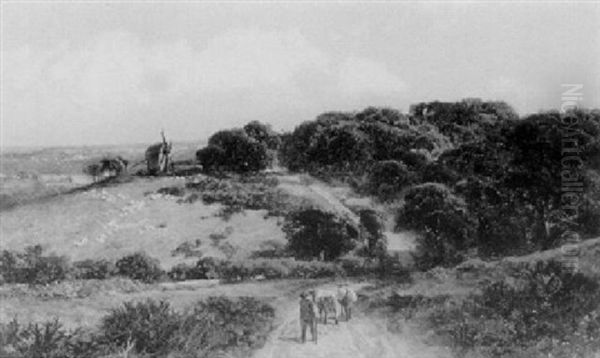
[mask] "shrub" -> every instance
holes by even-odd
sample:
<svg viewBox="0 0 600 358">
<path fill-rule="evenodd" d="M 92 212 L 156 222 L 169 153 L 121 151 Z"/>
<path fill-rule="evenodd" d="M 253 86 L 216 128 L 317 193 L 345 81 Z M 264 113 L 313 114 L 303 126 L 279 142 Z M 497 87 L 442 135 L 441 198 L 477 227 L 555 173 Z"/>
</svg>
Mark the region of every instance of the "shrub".
<svg viewBox="0 0 600 358">
<path fill-rule="evenodd" d="M 466 204 L 462 199 L 456 196 L 444 185 L 435 183 L 427 183 L 412 188 L 405 197 L 405 205 L 398 213 L 396 221 L 397 226 L 415 230 L 419 232 L 417 253 L 415 257 L 417 265 L 424 269 L 430 268 L 437 264 L 448 265 L 455 264 L 460 258 L 460 253 L 473 246 L 473 238 L 475 225 L 472 218 L 468 214 Z"/>
<path fill-rule="evenodd" d="M 4 250 L 0 258 L 0 274 L 5 282 L 14 283 L 47 284 L 66 279 L 71 269 L 70 263 L 66 257 L 53 255 L 46 256 L 42 255 L 44 249 L 39 245 L 26 247 L 24 252 L 13 252 Z"/>
<path fill-rule="evenodd" d="M 198 274 L 203 278 L 210 279 L 214 279 L 219 277 L 219 267 L 222 261 L 219 259 L 212 257 L 204 257 L 197 261 L 196 266 L 196 270 L 198 270 Z"/>
<path fill-rule="evenodd" d="M 358 236 L 357 230 L 351 225 L 344 220 L 331 213 L 322 211 L 317 209 L 308 209 L 290 213 L 285 219 L 283 230 L 286 234 L 289 243 L 288 247 L 295 257 L 302 259 L 310 259 L 318 257 L 323 253 L 326 260 L 332 260 L 349 251 L 355 247 Z"/>
<path fill-rule="evenodd" d="M 258 278 L 269 279 L 298 278 L 318 278 L 333 277 L 343 275 L 343 271 L 337 264 L 317 261 L 299 261 L 289 258 L 287 259 L 261 259 L 247 260 L 219 261 L 215 266 L 217 276 L 227 282 L 232 282 Z"/>
<path fill-rule="evenodd" d="M 119 275 L 125 276 L 135 280 L 139 280 L 148 283 L 158 281 L 163 274 L 163 272 L 158 261 L 148 256 L 144 252 L 139 252 L 124 257 L 118 260 L 116 263 L 117 270 Z"/>
<path fill-rule="evenodd" d="M 440 183 L 448 185 L 452 185 L 459 179 L 459 175 L 456 172 L 439 161 L 435 161 L 427 164 L 420 170 L 421 182 L 431 182 Z"/>
<path fill-rule="evenodd" d="M 175 281 L 195 280 L 200 279 L 206 279 L 206 273 L 196 265 L 191 265 L 183 263 L 180 263 L 171 268 L 167 274 L 169 278 Z"/>
<path fill-rule="evenodd" d="M 274 316 L 274 308 L 253 298 L 245 297 L 234 299 L 223 297 L 211 297 L 199 302 L 191 309 L 181 314 L 174 311 L 167 302 L 158 302 L 151 300 L 136 303 L 128 302 L 122 306 L 112 310 L 110 314 L 103 319 L 101 327 L 102 340 L 122 349 L 131 342 L 136 353 L 144 355 L 156 356 L 195 357 L 206 358 L 234 350 L 247 353 L 251 349 L 256 348 L 263 344 L 272 327 Z"/>
<path fill-rule="evenodd" d="M 251 258 L 264 258 L 269 259 L 280 258 L 285 257 L 289 255 L 285 243 L 275 240 L 268 240 L 261 243 L 259 250 L 255 251 L 251 254 Z"/>
<path fill-rule="evenodd" d="M 281 215 L 287 212 L 291 205 L 289 197 L 286 193 L 276 188 L 277 182 L 277 178 L 271 178 L 259 175 L 245 175 L 239 177 L 239 181 L 228 179 L 220 179 L 207 176 L 194 178 L 194 180 L 186 183 L 186 188 L 196 191 L 180 201 L 183 203 L 190 203 L 200 199 L 206 204 L 221 203 L 224 207 L 217 215 L 227 219 L 232 215 L 243 210 L 268 210 L 271 215 Z"/>
<path fill-rule="evenodd" d="M 225 152 L 221 147 L 214 145 L 210 145 L 201 149 L 196 152 L 196 157 L 198 161 L 202 166 L 205 172 L 209 172 L 213 171 L 218 170 L 224 160 L 225 156 Z"/>
<path fill-rule="evenodd" d="M 144 302 L 126 302 L 120 307 L 113 309 L 107 316 L 103 318 L 101 325 L 101 332 L 103 337 L 107 342 L 111 342 L 118 347 L 126 347 L 129 343 L 133 343 L 136 351 L 140 353 L 154 354 L 164 352 L 168 352 L 170 340 L 173 338 L 179 326 L 180 320 L 180 315 L 173 310 L 168 303 L 163 301 L 159 302 L 149 299 Z"/>
<path fill-rule="evenodd" d="M 414 174 L 407 169 L 406 165 L 401 162 L 393 160 L 386 160 L 375 163 L 371 169 L 369 175 L 368 191 L 372 194 L 376 195 L 383 200 L 390 200 L 396 197 L 402 189 L 410 184 L 414 181 Z"/>
<path fill-rule="evenodd" d="M 78 358 L 97 357 L 100 350 L 99 345 L 95 339 L 88 340 L 84 332 L 79 330 L 71 331 L 65 330 L 62 325 L 58 320 L 49 321 L 41 324 L 38 323 L 21 326 L 16 319 L 6 324 L 0 322 L 0 356 L 4 358 Z"/>
<path fill-rule="evenodd" d="M 164 187 L 157 190 L 158 195 L 159 194 L 180 197 L 184 196 L 185 192 L 185 189 L 180 187 L 174 186 L 170 187 Z"/>
<path fill-rule="evenodd" d="M 371 257 L 376 257 L 387 252 L 387 243 L 385 235 L 383 234 L 384 226 L 383 220 L 379 214 L 375 210 L 369 209 L 364 209 L 359 212 L 360 222 L 363 229 L 363 234 L 366 238 L 367 243 L 366 250 L 366 254 Z"/>
<path fill-rule="evenodd" d="M 537 263 L 532 267 L 518 269 L 515 284 L 501 281 L 488 284 L 484 287 L 481 294 L 473 294 L 466 301 L 443 306 L 439 305 L 431 310 L 426 317 L 431 328 L 439 335 L 446 338 L 462 356 L 468 350 L 483 352 L 486 357 L 515 356 L 521 352 L 529 352 L 524 356 L 549 356 L 584 357 L 581 348 L 594 346 L 600 349 L 600 325 L 598 320 L 600 309 L 600 283 L 579 273 L 575 273 L 555 261 Z M 556 355 L 564 351 L 564 355 Z"/>
<path fill-rule="evenodd" d="M 199 239 L 192 241 L 186 241 L 177 246 L 177 248 L 171 252 L 172 256 L 182 255 L 187 258 L 188 257 L 202 257 L 203 255 L 199 248 L 202 244 L 202 241 Z"/>
<path fill-rule="evenodd" d="M 106 279 L 114 276 L 117 272 L 116 266 L 113 262 L 103 259 L 97 260 L 87 259 L 89 260 L 78 261 L 73 263 L 73 269 L 75 278 L 80 279 Z"/>
<path fill-rule="evenodd" d="M 212 135 L 209 139 L 208 146 L 199 150 L 196 154 L 198 160 L 203 167 L 207 170 L 221 169 L 234 172 L 241 173 L 254 172 L 264 170 L 269 164 L 269 156 L 267 150 L 267 144 L 249 136 L 244 130 L 237 129 L 231 130 L 222 130 Z"/>
<path fill-rule="evenodd" d="M 181 321 L 180 327 L 171 344 L 173 350 L 178 352 L 184 356 L 191 356 L 203 358 L 213 357 L 225 352 L 234 351 L 242 352 L 241 356 L 249 356 L 248 351 L 263 345 L 273 326 L 274 310 L 271 306 L 251 297 L 243 297 L 235 299 L 224 297 L 211 297 L 206 300 L 200 302 L 190 311 L 185 313 Z"/>
</svg>

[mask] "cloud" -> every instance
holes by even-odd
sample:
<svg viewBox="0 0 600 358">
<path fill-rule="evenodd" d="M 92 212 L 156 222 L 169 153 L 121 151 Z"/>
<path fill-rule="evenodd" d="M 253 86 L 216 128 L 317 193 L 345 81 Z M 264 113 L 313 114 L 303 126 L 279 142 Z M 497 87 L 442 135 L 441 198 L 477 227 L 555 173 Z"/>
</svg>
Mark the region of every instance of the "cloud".
<svg viewBox="0 0 600 358">
<path fill-rule="evenodd" d="M 406 96 L 408 87 L 404 80 L 394 73 L 382 62 L 360 57 L 351 57 L 344 60 L 339 67 L 337 75 L 338 91 L 338 95 L 345 97 L 346 105 L 356 109 L 366 106 L 387 106 L 398 107 L 406 101 Z"/>
<path fill-rule="evenodd" d="M 339 72 L 339 84 L 340 88 L 345 94 L 354 96 L 359 95 L 396 95 L 404 93 L 407 87 L 403 80 L 389 70 L 383 63 L 364 58 L 352 57 L 347 59 L 341 64 Z"/>
<path fill-rule="evenodd" d="M 507 76 L 499 76 L 492 79 L 487 85 L 484 91 L 486 97 L 492 99 L 502 100 L 507 102 L 520 112 L 533 108 L 541 102 L 539 97 L 540 91 L 536 91 L 531 85 L 527 85 L 513 77 Z"/>
<path fill-rule="evenodd" d="M 175 138 L 187 139 L 204 137 L 217 128 L 238 125 L 249 119 L 273 121 L 276 126 L 286 127 L 284 122 L 298 122 L 311 117 L 289 118 L 289 112 L 314 116 L 325 107 L 336 109 L 352 103 L 359 105 L 376 104 L 378 99 L 385 102 L 405 92 L 406 85 L 382 63 L 365 58 L 353 57 L 336 61 L 331 55 L 312 44 L 298 31 L 267 31 L 248 29 L 226 31 L 197 47 L 185 39 L 167 43 L 145 43 L 138 37 L 128 32 L 107 32 L 78 47 L 66 42 L 51 50 L 25 46 L 15 50 L 3 52 L 3 92 L 2 97 L 3 145 L 122 142 L 145 141 L 155 137 L 160 128 L 167 126 Z"/>
</svg>

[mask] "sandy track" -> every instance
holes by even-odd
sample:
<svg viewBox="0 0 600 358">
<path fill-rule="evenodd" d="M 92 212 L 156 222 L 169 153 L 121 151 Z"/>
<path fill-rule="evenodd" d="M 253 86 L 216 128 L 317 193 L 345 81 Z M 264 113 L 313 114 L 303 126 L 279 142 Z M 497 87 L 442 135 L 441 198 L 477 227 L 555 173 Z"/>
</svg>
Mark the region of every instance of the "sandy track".
<svg viewBox="0 0 600 358">
<path fill-rule="evenodd" d="M 290 302 L 281 308 L 285 310 L 279 324 L 272 334 L 263 348 L 255 353 L 254 358 L 379 358 L 440 358 L 449 356 L 442 350 L 434 347 L 425 346 L 414 337 L 394 334 L 387 331 L 384 321 L 366 315 L 358 311 L 350 322 L 341 321 L 337 326 L 332 322 L 326 325 L 318 324 L 318 344 L 310 341 L 311 336 L 307 331 L 307 342 L 302 344 L 300 340 L 300 329 L 298 307 L 298 302 Z"/>
</svg>

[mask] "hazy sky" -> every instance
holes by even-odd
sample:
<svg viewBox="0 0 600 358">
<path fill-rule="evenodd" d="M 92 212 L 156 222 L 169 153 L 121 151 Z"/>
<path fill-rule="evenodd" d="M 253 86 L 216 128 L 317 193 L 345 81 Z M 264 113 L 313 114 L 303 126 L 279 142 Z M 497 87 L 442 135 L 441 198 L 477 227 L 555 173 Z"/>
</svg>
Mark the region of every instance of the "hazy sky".
<svg viewBox="0 0 600 358">
<path fill-rule="evenodd" d="M 162 127 L 173 140 L 203 139 L 218 128 L 239 126 L 252 119 L 271 123 L 278 129 L 288 129 L 327 110 L 359 110 L 369 105 L 388 106 L 407 111 L 411 103 L 434 100 L 456 100 L 466 97 L 506 100 L 522 114 L 560 106 L 563 83 L 584 83 L 584 105 L 600 107 L 600 3 L 451 3 L 293 3 L 107 2 L 75 2 L 35 3 L 2 1 L 1 146 L 105 144 L 157 141 Z"/>
</svg>

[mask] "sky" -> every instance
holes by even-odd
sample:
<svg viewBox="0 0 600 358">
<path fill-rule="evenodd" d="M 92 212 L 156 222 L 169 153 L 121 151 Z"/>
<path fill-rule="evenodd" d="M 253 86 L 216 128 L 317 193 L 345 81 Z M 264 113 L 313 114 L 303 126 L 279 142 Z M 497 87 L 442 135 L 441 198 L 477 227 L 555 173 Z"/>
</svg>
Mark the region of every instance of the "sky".
<svg viewBox="0 0 600 358">
<path fill-rule="evenodd" d="M 238 127 L 252 120 L 271 123 L 277 130 L 288 130 L 326 111 L 358 111 L 368 106 L 387 106 L 407 112 L 411 104 L 426 101 L 454 101 L 469 97 L 508 101 L 521 115 L 560 107 L 565 84 L 583 84 L 581 106 L 600 107 L 600 2 L 523 2 L 519 3 L 425 2 L 182 2 L 33 2 L 1 1 L 1 31 L 0 146 L 57 146 L 144 143 L 158 141 L 161 128 L 174 141 L 203 140 L 218 129 Z"/>
</svg>

